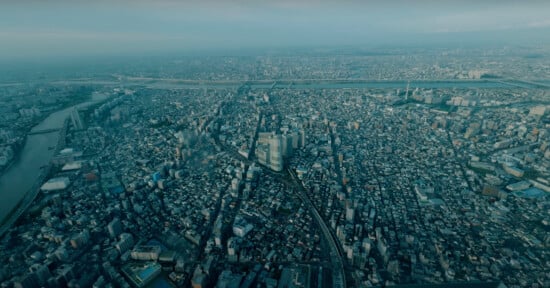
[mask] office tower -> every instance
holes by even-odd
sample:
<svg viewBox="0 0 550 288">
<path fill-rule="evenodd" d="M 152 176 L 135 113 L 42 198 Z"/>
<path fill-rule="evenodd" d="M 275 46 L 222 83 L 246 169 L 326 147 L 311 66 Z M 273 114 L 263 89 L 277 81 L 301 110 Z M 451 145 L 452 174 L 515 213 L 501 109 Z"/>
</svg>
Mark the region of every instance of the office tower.
<svg viewBox="0 0 550 288">
<path fill-rule="evenodd" d="M 292 144 L 293 138 L 292 136 L 288 134 L 285 134 L 281 136 L 282 138 L 282 149 L 283 157 L 291 157 L 293 153 L 293 146 Z"/>
<path fill-rule="evenodd" d="M 269 140 L 269 165 L 272 170 L 277 171 L 282 171 L 283 169 L 283 164 L 282 143 L 282 139 L 280 135 L 273 135 Z"/>
</svg>

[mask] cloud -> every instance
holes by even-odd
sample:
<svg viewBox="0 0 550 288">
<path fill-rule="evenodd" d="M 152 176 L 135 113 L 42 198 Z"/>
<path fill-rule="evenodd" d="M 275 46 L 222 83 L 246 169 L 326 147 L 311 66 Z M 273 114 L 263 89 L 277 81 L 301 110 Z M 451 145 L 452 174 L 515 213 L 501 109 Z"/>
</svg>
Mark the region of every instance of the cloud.
<svg viewBox="0 0 550 288">
<path fill-rule="evenodd" d="M 531 22 L 526 25 L 529 27 L 537 28 L 550 27 L 550 19 L 545 19 L 547 20 L 543 20 Z"/>
<path fill-rule="evenodd" d="M 425 27 L 425 32 L 447 33 L 448 32 L 473 32 L 503 30 L 515 30 L 536 27 L 545 27 L 549 25 L 550 20 L 548 20 L 547 12 L 550 8 L 550 2 L 534 5 L 530 1 L 523 4 L 510 3 L 487 5 L 474 6 L 464 9 L 458 9 L 458 11 L 445 11 L 445 12 L 433 17 L 433 22 Z"/>
<path fill-rule="evenodd" d="M 39 41 L 46 40 L 83 40 L 106 41 L 114 41 L 118 42 L 129 41 L 149 41 L 172 40 L 185 40 L 185 37 L 180 35 L 167 35 L 156 33 L 124 32 L 96 32 L 84 31 L 62 30 L 46 30 L 42 31 L 38 30 L 33 31 L 27 30 L 11 30 L 7 31 L 0 31 L 0 39 L 4 38 L 14 40 L 35 40 Z"/>
<path fill-rule="evenodd" d="M 422 41 L 422 37 L 440 36 L 452 32 L 495 31 L 510 31 L 518 29 L 533 29 L 550 26 L 547 13 L 550 9 L 550 1 L 531 1 L 517 2 L 509 0 L 460 1 L 442 0 L 395 1 L 355 0 L 332 1 L 328 0 L 244 0 L 230 1 L 214 0 L 192 1 L 161 0 L 157 1 L 135 0 L 120 0 L 68 1 L 0 0 L 0 50 L 18 56 L 24 49 L 28 54 L 39 53 L 44 54 L 62 49 L 81 52 L 114 49 L 118 51 L 160 48 L 176 50 L 182 47 L 201 48 L 240 48 L 330 45 L 362 45 L 366 43 L 377 45 L 386 42 L 397 43 L 409 41 Z"/>
</svg>

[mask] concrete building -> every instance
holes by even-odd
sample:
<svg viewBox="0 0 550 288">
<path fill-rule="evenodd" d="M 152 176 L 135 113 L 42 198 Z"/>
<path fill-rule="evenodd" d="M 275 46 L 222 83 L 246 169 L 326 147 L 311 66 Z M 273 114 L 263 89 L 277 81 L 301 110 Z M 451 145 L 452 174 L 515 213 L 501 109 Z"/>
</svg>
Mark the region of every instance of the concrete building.
<svg viewBox="0 0 550 288">
<path fill-rule="evenodd" d="M 255 153 L 257 157 L 260 164 L 264 165 L 274 171 L 278 172 L 282 171 L 284 166 L 283 153 L 283 149 L 282 136 L 271 133 L 260 133 Z"/>
<path fill-rule="evenodd" d="M 115 244 L 115 248 L 119 251 L 120 254 L 122 254 L 129 250 L 133 247 L 134 243 L 134 240 L 132 235 L 128 233 L 122 233 L 120 236 L 120 240 Z"/>
<path fill-rule="evenodd" d="M 123 229 L 120 219 L 116 218 L 115 218 L 107 225 L 107 229 L 109 234 L 111 238 L 116 238 L 122 233 Z"/>
<path fill-rule="evenodd" d="M 132 259 L 137 260 L 148 261 L 150 260 L 157 261 L 160 255 L 161 251 L 161 247 L 159 246 L 158 246 L 141 245 L 136 247 L 131 251 L 131 255 Z"/>
<path fill-rule="evenodd" d="M 283 170 L 284 163 L 283 163 L 282 140 L 281 135 L 273 135 L 269 140 L 269 167 L 273 170 L 278 172 Z"/>
<path fill-rule="evenodd" d="M 41 190 L 48 192 L 50 191 L 54 191 L 66 189 L 69 185 L 70 181 L 68 177 L 59 177 L 57 178 L 53 178 L 49 180 L 41 186 Z"/>
</svg>

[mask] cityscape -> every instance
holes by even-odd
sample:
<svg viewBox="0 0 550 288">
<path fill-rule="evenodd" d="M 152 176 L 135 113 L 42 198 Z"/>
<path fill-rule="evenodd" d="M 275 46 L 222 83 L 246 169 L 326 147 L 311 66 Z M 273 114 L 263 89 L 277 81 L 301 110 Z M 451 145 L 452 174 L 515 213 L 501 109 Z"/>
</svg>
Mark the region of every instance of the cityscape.
<svg viewBox="0 0 550 288">
<path fill-rule="evenodd" d="M 439 65 L 432 76 L 423 69 L 403 75 L 399 69 L 361 72 L 360 63 L 376 61 L 377 56 L 329 56 L 310 60 L 307 66 L 281 56 L 238 60 L 222 58 L 216 60 L 233 66 L 212 69 L 212 77 L 196 71 L 180 81 L 170 75 L 135 76 L 131 71 L 104 79 L 79 79 L 22 85 L 3 84 L 3 164 L 2 192 L 16 180 L 16 172 L 31 169 L 17 165 L 21 152 L 47 142 L 50 158 L 34 164 L 41 172 L 34 183 L 26 178 L 28 190 L 5 218 L 0 245 L 2 287 L 147 287 L 154 284 L 164 287 L 346 287 L 467 283 L 484 287 L 521 286 L 545 287 L 549 284 L 548 265 L 548 206 L 550 154 L 550 111 L 549 83 L 534 79 L 516 80 L 521 66 L 507 76 L 508 67 L 489 56 L 484 59 L 500 69 L 483 70 L 483 60 L 462 71 L 453 65 L 455 55 L 448 64 L 436 55 Z M 239 72 L 254 61 L 276 72 L 286 67 L 288 75 L 265 74 L 252 80 Z M 548 79 L 548 63 L 526 59 L 524 66 L 544 73 L 535 76 Z M 380 80 L 362 80 L 376 74 L 386 75 Z M 324 64 L 336 62 L 334 72 Z M 302 76 L 297 67 L 308 67 Z M 272 77 L 295 80 L 270 81 Z M 497 50 L 486 53 L 501 56 Z M 11 98 L 14 93 L 26 98 Z M 427 55 L 410 56 L 422 59 Z"/>
<path fill-rule="evenodd" d="M 268 42 L 282 39 L 277 31 L 256 40 L 264 46 L 226 44 L 229 50 L 217 53 L 199 46 L 195 52 L 136 53 L 135 46 L 150 47 L 123 33 L 125 44 L 115 50 L 118 33 L 109 34 L 107 49 L 116 56 L 102 55 L 101 36 L 74 36 L 86 46 L 89 40 L 98 41 L 98 55 L 80 58 L 68 52 L 62 57 L 17 63 L 8 61 L 0 69 L 0 263 L 0 288 L 111 287 L 324 288 L 335 287 L 550 287 L 550 45 L 543 40 L 515 45 L 459 43 L 392 45 L 315 45 L 326 37 L 304 34 L 303 46 L 285 48 Z M 0 39 L 9 34 L 1 29 L 10 26 L 0 20 Z M 256 39 L 253 28 L 248 29 L 243 39 Z M 55 42 L 64 37 L 44 29 Z M 278 16 L 264 12 L 265 22 Z M 246 24 L 265 23 L 251 18 Z M 290 16 L 290 23 L 303 23 Z M 162 33 L 153 42 L 168 36 Z"/>
</svg>

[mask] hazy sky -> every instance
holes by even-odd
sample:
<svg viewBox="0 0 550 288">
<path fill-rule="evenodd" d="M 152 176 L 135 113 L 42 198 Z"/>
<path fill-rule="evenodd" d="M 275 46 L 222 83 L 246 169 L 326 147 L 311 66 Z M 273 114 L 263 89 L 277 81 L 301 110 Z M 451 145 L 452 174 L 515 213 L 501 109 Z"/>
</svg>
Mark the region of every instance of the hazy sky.
<svg viewBox="0 0 550 288">
<path fill-rule="evenodd" d="M 399 44 L 415 42 L 422 43 L 424 38 L 443 42 L 470 35 L 482 35 L 481 40 L 490 41 L 493 34 L 497 39 L 507 38 L 511 41 L 548 41 L 550 28 L 550 1 L 466 0 L 447 1 L 443 0 L 327 1 L 323 0 L 235 1 L 173 1 L 169 0 L 85 1 L 52 1 L 0 0 L 0 58 L 46 57 L 53 55 L 72 55 L 130 53 L 200 49 L 209 49 L 269 47 Z"/>
</svg>

